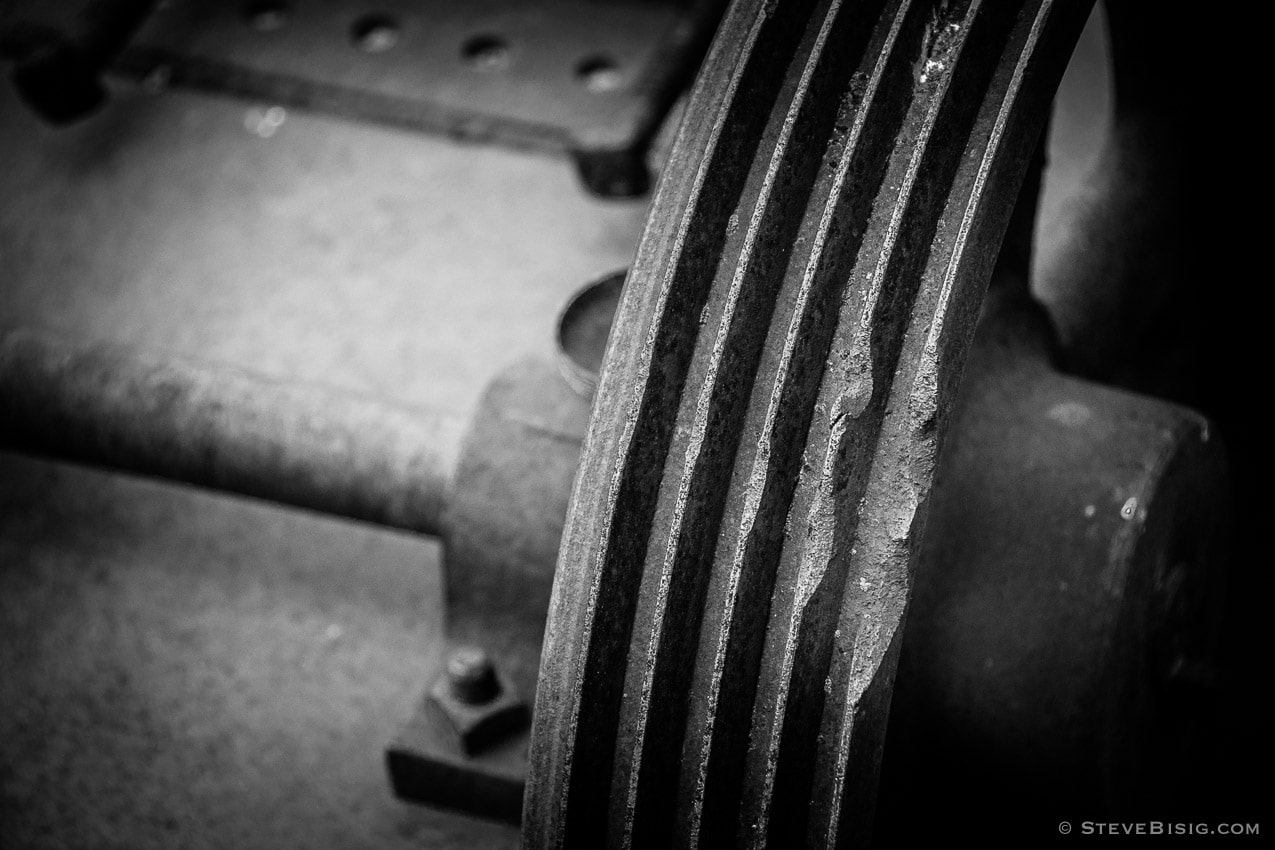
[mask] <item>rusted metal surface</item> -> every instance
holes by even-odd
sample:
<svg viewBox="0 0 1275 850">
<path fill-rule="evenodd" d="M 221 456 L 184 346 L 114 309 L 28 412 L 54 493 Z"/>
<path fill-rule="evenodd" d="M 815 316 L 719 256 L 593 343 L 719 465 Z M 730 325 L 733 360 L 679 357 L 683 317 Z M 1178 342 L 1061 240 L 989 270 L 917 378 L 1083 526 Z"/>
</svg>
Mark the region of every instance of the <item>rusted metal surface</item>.
<svg viewBox="0 0 1275 850">
<path fill-rule="evenodd" d="M 984 287 L 1057 79 L 1087 10 L 1085 4 L 740 3 L 729 10 L 693 94 L 626 287 L 576 482 L 555 580 L 534 721 L 523 838 L 529 847 L 730 844 L 783 846 L 852 844 L 868 835 L 902 624 L 935 463 Z"/>
<path fill-rule="evenodd" d="M 438 534 L 464 422 L 451 414 L 391 406 L 377 400 L 318 387 L 275 381 L 234 370 L 136 352 L 122 346 L 73 344 L 50 334 L 29 330 L 0 331 L 0 442 L 8 448 L 166 478 L 429 534 Z"/>
<path fill-rule="evenodd" d="M 462 138 L 572 153 L 586 185 L 602 195 L 641 195 L 650 187 L 645 155 L 671 105 L 690 82 L 720 16 L 724 0 L 625 2 L 490 0 L 463 3 L 386 1 L 373 8 L 348 0 L 299 3 L 259 2 L 197 2 L 178 0 L 162 4 L 126 50 L 118 37 L 109 53 L 94 54 L 94 74 L 108 69 L 156 88 L 172 85 L 222 92 Z M 65 31 L 64 10 L 41 8 L 52 4 L 16 3 L 0 21 L 9 53 L 20 54 L 79 42 Z M 87 6 L 115 13 L 98 15 L 94 31 L 130 32 L 142 22 L 133 9 L 155 4 L 128 0 L 95 0 Z M 75 77 L 45 75 L 38 103 L 71 103 L 82 75 L 77 63 Z M 60 120 L 81 117 L 96 105 L 78 97 Z"/>
</svg>

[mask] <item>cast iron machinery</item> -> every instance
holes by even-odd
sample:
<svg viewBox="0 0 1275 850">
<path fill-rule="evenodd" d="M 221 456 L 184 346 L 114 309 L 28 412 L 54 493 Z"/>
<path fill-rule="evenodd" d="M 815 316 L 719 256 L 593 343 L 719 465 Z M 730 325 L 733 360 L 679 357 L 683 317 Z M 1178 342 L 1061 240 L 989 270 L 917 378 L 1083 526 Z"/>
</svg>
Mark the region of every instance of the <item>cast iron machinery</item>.
<svg viewBox="0 0 1275 850">
<path fill-rule="evenodd" d="M 1198 792 L 1207 757 L 1233 488 L 1220 430 L 1243 435 L 1234 412 L 1201 389 L 1210 364 L 1174 250 L 1184 207 L 1170 80 L 1147 69 L 1154 51 L 1189 39 L 1185 25 L 1123 3 L 1106 6 L 1117 95 L 1114 132 L 1047 280 L 1031 281 L 1032 242 L 1051 100 L 1091 8 L 1089 3 L 872 0 L 738 0 L 690 4 L 648 85 L 626 104 L 622 134 L 599 132 L 589 111 L 566 112 L 550 130 L 503 102 L 503 124 L 390 92 L 360 93 L 178 57 L 165 40 L 189 22 L 158 26 L 140 47 L 125 47 L 155 4 L 94 2 L 82 31 L 61 42 L 42 30 L 15 79 L 37 111 L 64 122 L 100 105 L 106 66 L 145 79 L 161 64 L 197 87 L 224 72 L 237 87 L 293 95 L 306 105 L 414 127 L 569 150 L 593 192 L 641 194 L 656 130 L 713 32 L 658 179 L 631 267 L 583 289 L 560 317 L 560 362 L 521 361 L 491 381 L 471 422 L 109 346 L 88 347 L 22 328 L 0 333 L 1 434 L 9 447 L 179 479 L 442 537 L 448 626 L 417 714 L 386 753 L 398 795 L 521 824 L 525 847 L 856 846 L 934 835 L 942 827 L 913 813 L 1025 811 L 1050 830 L 1063 814 L 1139 815 Z"/>
</svg>

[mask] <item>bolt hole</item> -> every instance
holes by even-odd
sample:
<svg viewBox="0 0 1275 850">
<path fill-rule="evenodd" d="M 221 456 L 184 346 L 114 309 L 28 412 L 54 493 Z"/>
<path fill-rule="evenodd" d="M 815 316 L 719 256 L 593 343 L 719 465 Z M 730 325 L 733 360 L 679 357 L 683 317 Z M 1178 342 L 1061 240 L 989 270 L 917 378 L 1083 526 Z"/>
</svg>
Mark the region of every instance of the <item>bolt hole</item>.
<svg viewBox="0 0 1275 850">
<path fill-rule="evenodd" d="M 586 58 L 579 63 L 576 68 L 576 79 L 589 91 L 596 93 L 606 93 L 620 89 L 624 82 L 624 76 L 616 62 L 609 57 L 600 55 Z"/>
<path fill-rule="evenodd" d="M 461 52 L 462 58 L 472 67 L 477 70 L 487 72 L 504 70 L 510 64 L 510 52 L 508 44 L 502 38 L 492 35 L 478 35 L 467 40 L 462 47 Z"/>
<path fill-rule="evenodd" d="M 353 44 L 360 49 L 369 53 L 383 53 L 393 48 L 398 42 L 400 34 L 399 24 L 394 18 L 383 14 L 369 14 L 357 19 L 351 27 L 350 33 Z"/>
<path fill-rule="evenodd" d="M 245 21 L 251 28 L 260 32 L 273 32 L 282 29 L 287 22 L 289 11 L 288 4 L 279 0 L 255 0 L 244 5 L 242 13 Z"/>
</svg>

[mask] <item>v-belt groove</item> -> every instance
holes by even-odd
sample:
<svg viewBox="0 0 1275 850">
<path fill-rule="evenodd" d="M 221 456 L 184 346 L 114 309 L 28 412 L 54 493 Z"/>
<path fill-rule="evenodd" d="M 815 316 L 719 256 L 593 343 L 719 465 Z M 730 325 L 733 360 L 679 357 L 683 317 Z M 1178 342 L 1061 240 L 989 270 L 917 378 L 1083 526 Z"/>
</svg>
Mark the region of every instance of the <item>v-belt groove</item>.
<svg viewBox="0 0 1275 850">
<path fill-rule="evenodd" d="M 729 12 L 691 98 L 712 119 L 684 121 L 635 261 L 602 378 L 562 548 L 538 694 L 524 836 L 528 846 L 848 845 L 867 838 L 899 638 L 919 532 L 951 395 L 972 336 L 973 320 L 1034 138 L 1086 10 L 1048 2 L 943 4 L 825 0 L 820 3 L 737 3 Z"/>
<path fill-rule="evenodd" d="M 862 238 L 871 200 L 884 174 L 885 161 L 876 154 L 881 138 L 892 136 L 902 121 L 906 104 L 899 86 L 883 84 L 911 76 L 912 54 L 895 49 L 908 10 L 906 4 L 885 16 L 859 73 L 867 80 L 861 93 L 851 94 L 852 110 L 843 150 L 831 138 L 820 181 L 805 213 L 814 235 L 790 260 L 772 327 L 767 349 L 779 354 L 760 371 L 749 414 L 749 439 L 738 456 L 730 488 L 741 509 L 718 537 L 718 561 L 727 567 L 715 572 L 697 668 L 696 693 L 706 694 L 693 708 L 685 743 L 679 822 L 685 844 L 697 844 L 701 828 L 716 841 L 734 833 L 743 769 L 743 752 L 760 663 L 762 630 L 748 628 L 749 621 L 768 611 L 784 521 L 795 483 L 803 444 L 800 439 L 814 412 L 815 395 L 832 340 L 833 322 L 848 277 L 843 258 L 852 256 Z M 841 11 L 840 23 L 861 6 Z"/>
<path fill-rule="evenodd" d="M 853 644 L 855 632 L 838 636 L 835 628 L 850 580 L 861 579 L 864 563 L 844 536 L 882 507 L 863 498 L 880 446 L 886 403 L 897 367 L 904 328 L 919 286 L 918 271 L 936 226 L 932 200 L 945 194 L 964 146 L 952 143 L 972 126 L 973 116 L 954 115 L 954 99 L 976 97 L 978 88 L 959 86 L 957 77 L 978 60 L 963 60 L 965 41 L 1000 19 L 980 14 L 980 3 L 911 29 L 920 46 L 915 72 L 918 78 L 903 133 L 895 140 L 884 185 L 876 198 L 869 229 L 851 275 L 834 347 L 806 444 L 806 457 L 791 511 L 770 618 L 747 761 L 741 819 L 742 834 L 753 844 L 796 842 L 804 835 L 824 700 L 834 645 L 840 636 Z M 940 38 L 947 39 L 946 49 L 931 59 L 930 48 Z M 935 136 L 942 117 L 945 128 L 957 124 L 951 135 Z"/>
<path fill-rule="evenodd" d="M 727 95 L 713 119 L 706 147 L 710 154 L 700 161 L 672 249 L 644 238 L 631 275 L 666 268 L 650 332 L 633 365 L 646 378 L 639 387 L 622 388 L 612 402 L 629 411 L 622 434 L 601 456 L 616 458 L 603 499 L 615 521 L 591 532 L 609 543 L 599 550 L 585 605 L 581 633 L 589 635 L 574 676 L 576 683 L 563 707 L 543 705 L 540 716 L 565 714 L 573 731 L 568 740 L 543 742 L 565 779 L 561 798 L 547 809 L 558 814 L 544 824 L 548 845 L 601 843 L 612 764 L 606 748 L 591 747 L 589 760 L 576 759 L 577 741 L 615 741 L 624 668 L 648 528 L 654 512 L 663 458 L 667 456 L 676 412 L 696 336 L 683 323 L 664 316 L 698 315 L 704 306 L 708 283 L 720 257 L 727 224 L 747 175 L 748 153 L 758 146 L 769 110 L 760 107 L 777 99 L 784 77 L 773 73 L 774 64 L 793 53 L 811 2 L 797 2 L 772 15 L 756 15 L 751 8 L 734 7 L 723 25 L 751 20 L 743 45 L 716 42 L 707 62 L 731 60 L 730 54 L 739 50 Z M 546 653 L 551 652 L 555 641 L 573 639 L 552 627 L 546 633 Z M 663 180 L 653 206 L 678 190 Z M 615 391 L 604 372 L 597 403 Z M 698 132 L 685 121 L 679 133 L 679 141 Z M 527 797 L 533 806 L 540 786 L 531 780 Z M 622 310 L 617 321 L 635 321 Z M 569 518 L 564 540 L 574 534 Z M 595 435 L 591 429 L 585 455 Z"/>
<path fill-rule="evenodd" d="M 970 93 L 987 92 L 981 99 L 968 93 L 961 98 L 980 107 L 970 111 L 971 130 L 964 146 L 950 139 L 951 153 L 959 156 L 936 227 L 926 241 L 931 245 L 903 344 L 866 500 L 880 509 L 857 520 L 851 558 L 861 558 L 863 569 L 849 568 L 866 586 L 865 592 L 847 598 L 836 626 L 854 639 L 853 649 L 835 658 L 820 734 L 833 744 L 821 750 L 812 810 L 827 816 L 812 832 L 823 846 L 836 846 L 839 831 L 858 839 L 867 833 L 876 792 L 846 773 L 847 759 L 863 764 L 879 762 L 884 726 L 863 722 L 866 711 L 887 715 L 894 664 L 912 577 L 912 568 L 942 430 L 938 419 L 947 415 L 934 380 L 933 334 L 941 328 L 951 290 L 949 270 L 962 258 L 963 241 L 951 239 L 974 204 L 986 202 L 969 176 L 983 165 L 987 143 L 984 118 L 998 114 L 1006 94 L 997 70 L 1025 62 L 1026 36 L 1048 11 L 1049 4 L 1028 3 L 1017 19 L 1003 18 L 1014 26 L 1009 33 L 973 30 L 965 50 L 974 60 L 957 66 L 957 73 L 969 68 L 973 76 L 964 87 Z M 1002 223 L 994 244 L 981 246 L 987 255 L 978 285 L 985 287 L 1003 228 Z M 944 358 L 945 367 L 954 375 L 964 357 L 964 350 Z M 986 56 L 996 61 L 985 68 L 974 63 Z M 977 306 L 982 291 L 965 301 Z M 968 327 L 973 328 L 975 315 L 968 314 Z M 955 388 L 947 381 L 946 396 Z M 942 127 L 954 122 L 940 118 Z"/>
<path fill-rule="evenodd" d="M 665 468 L 660 503 L 649 540 L 621 710 L 610 826 L 611 841 L 618 846 L 667 844 L 672 826 L 680 748 L 669 743 L 682 741 L 689 704 L 689 687 L 713 551 L 745 412 L 785 266 L 822 160 L 808 149 L 813 141 L 831 136 L 838 116 L 842 85 L 847 84 L 871 29 L 863 26 L 827 50 L 840 0 L 828 12 L 813 16 L 800 54 L 807 55 L 791 96 L 779 99 L 767 134 L 754 162 L 747 190 L 736 214 L 752 212 L 728 244 L 716 276 L 682 401 L 680 420 L 690 425 L 677 433 Z"/>
</svg>

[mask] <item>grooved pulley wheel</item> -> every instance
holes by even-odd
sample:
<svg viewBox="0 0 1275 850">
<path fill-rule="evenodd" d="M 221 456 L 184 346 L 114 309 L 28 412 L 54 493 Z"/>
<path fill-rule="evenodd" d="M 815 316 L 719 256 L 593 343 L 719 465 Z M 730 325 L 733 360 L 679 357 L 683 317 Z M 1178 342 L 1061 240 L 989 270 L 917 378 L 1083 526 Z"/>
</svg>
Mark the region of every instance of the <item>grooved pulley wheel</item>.
<svg viewBox="0 0 1275 850">
<path fill-rule="evenodd" d="M 524 823 L 527 846 L 851 846 L 868 834 L 904 617 L 935 464 L 984 291 L 1059 78 L 1088 12 L 1088 4 L 1064 2 L 942 3 L 743 1 L 732 4 L 698 79 L 633 264 L 609 348 L 560 554 L 538 694 Z"/>
</svg>

